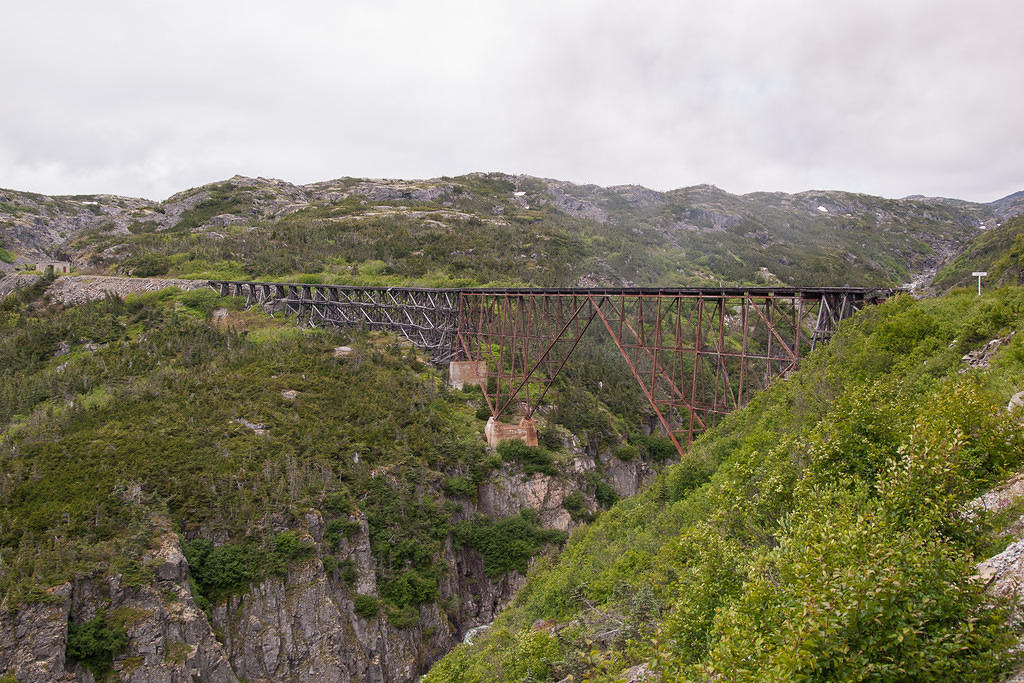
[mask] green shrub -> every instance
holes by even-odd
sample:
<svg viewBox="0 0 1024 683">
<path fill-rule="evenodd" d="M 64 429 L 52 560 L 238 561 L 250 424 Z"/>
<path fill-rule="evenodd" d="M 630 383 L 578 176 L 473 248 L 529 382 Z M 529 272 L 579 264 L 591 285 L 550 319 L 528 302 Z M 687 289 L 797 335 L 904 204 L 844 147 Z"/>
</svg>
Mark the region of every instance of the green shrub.
<svg viewBox="0 0 1024 683">
<path fill-rule="evenodd" d="M 180 294 L 177 298 L 185 307 L 192 309 L 206 316 L 211 314 L 215 309 L 225 307 L 238 308 L 239 299 L 235 297 L 222 297 L 212 289 L 206 288 L 188 290 Z"/>
<path fill-rule="evenodd" d="M 268 538 L 262 544 L 251 538 L 244 543 L 215 546 L 207 539 L 198 538 L 183 544 L 183 550 L 189 565 L 190 575 L 203 598 L 212 603 L 217 603 L 231 594 L 242 592 L 253 582 L 269 574 L 283 574 L 291 563 L 311 556 L 313 548 L 296 533 L 288 531 L 279 533 Z"/>
<path fill-rule="evenodd" d="M 543 448 L 552 451 L 556 451 L 562 448 L 563 444 L 558 431 L 553 426 L 549 426 L 548 428 L 541 430 L 538 436 L 539 445 Z"/>
<path fill-rule="evenodd" d="M 635 439 L 644 453 L 644 457 L 654 462 L 660 463 L 678 458 L 679 454 L 674 444 L 670 438 L 654 435 L 638 437 Z"/>
<path fill-rule="evenodd" d="M 258 576 L 254 548 L 250 545 L 223 545 L 215 547 L 208 539 L 198 538 L 183 544 L 183 550 L 189 565 L 190 574 L 203 596 L 212 602 L 216 602 L 228 593 L 241 591 Z"/>
<path fill-rule="evenodd" d="M 618 494 L 612 486 L 602 479 L 598 479 L 595 484 L 595 498 L 601 506 L 607 508 L 612 506 L 619 498 Z"/>
<path fill-rule="evenodd" d="M 589 516 L 586 511 L 583 493 L 577 490 L 567 495 L 563 500 L 562 506 L 570 513 L 572 520 L 587 520 Z"/>
<path fill-rule="evenodd" d="M 472 500 L 475 500 L 477 495 L 477 485 L 472 481 L 464 477 L 446 477 L 442 484 L 443 490 L 453 496 L 460 497 Z"/>
<path fill-rule="evenodd" d="M 170 258 L 153 254 L 139 254 L 130 257 L 122 263 L 122 270 L 127 274 L 134 277 L 152 277 L 166 275 L 171 266 Z"/>
<path fill-rule="evenodd" d="M 346 518 L 338 518 L 329 521 L 325 526 L 324 539 L 330 548 L 336 548 L 342 538 L 350 538 L 359 532 L 361 524 L 358 521 Z"/>
<path fill-rule="evenodd" d="M 432 564 L 432 554 L 421 561 L 422 569 L 407 568 L 383 578 L 378 584 L 378 590 L 380 597 L 390 605 L 398 608 L 415 607 L 436 600 L 438 595 L 438 581 L 440 577 L 439 567 Z"/>
<path fill-rule="evenodd" d="M 585 502 L 582 492 L 578 491 L 574 491 L 563 499 L 563 507 L 571 513 L 580 513 L 584 508 Z"/>
<path fill-rule="evenodd" d="M 386 605 L 386 616 L 390 624 L 397 628 L 407 628 L 419 623 L 419 610 L 415 607 L 410 605 L 400 608 L 390 605 Z"/>
<path fill-rule="evenodd" d="M 472 520 L 460 523 L 454 530 L 455 540 L 483 554 L 487 577 L 494 579 L 510 571 L 525 572 L 530 558 L 546 544 L 562 545 L 568 536 L 562 531 L 542 528 L 538 525 L 536 510 L 526 509 L 518 515 L 504 518 L 496 521 L 479 514 Z"/>
<path fill-rule="evenodd" d="M 358 576 L 354 560 L 348 559 L 338 563 L 339 573 L 343 581 L 349 586 L 354 586 L 357 580 Z"/>
<path fill-rule="evenodd" d="M 330 494 L 323 503 L 323 509 L 328 512 L 335 515 L 348 515 L 352 507 L 351 498 L 346 491 L 338 491 Z"/>
<path fill-rule="evenodd" d="M 355 613 L 359 616 L 366 619 L 373 618 L 378 614 L 380 607 L 379 599 L 375 595 L 361 594 L 357 594 L 353 601 Z"/>
<path fill-rule="evenodd" d="M 128 645 L 128 634 L 122 629 L 110 627 L 107 623 L 105 612 L 101 610 L 93 619 L 80 624 L 68 623 L 67 656 L 71 659 L 79 661 L 86 665 L 97 678 L 102 678 L 111 669 L 113 657 Z"/>
<path fill-rule="evenodd" d="M 628 462 L 634 460 L 639 454 L 639 450 L 636 446 L 627 443 L 616 446 L 613 450 L 613 456 L 624 462 Z"/>
<path fill-rule="evenodd" d="M 272 536 L 269 551 L 263 554 L 264 571 L 269 573 L 284 574 L 288 566 L 293 563 L 311 557 L 313 553 L 313 546 L 302 538 L 298 532 L 293 531 L 279 532 Z"/>
<path fill-rule="evenodd" d="M 517 463 L 522 466 L 524 473 L 528 475 L 536 473 L 541 473 L 551 476 L 558 476 L 558 471 L 551 453 L 542 448 L 529 446 L 522 441 L 517 439 L 500 442 L 497 448 L 497 452 L 505 462 Z"/>
<path fill-rule="evenodd" d="M 734 680 L 854 680 L 868 674 L 877 680 L 984 681 L 999 680 L 1011 658 L 1006 653 L 1014 638 L 1002 629 L 1006 617 L 1000 610 L 975 608 L 983 599 L 983 586 L 969 579 L 973 562 L 940 541 L 920 537 L 915 531 L 900 531 L 847 494 L 822 493 L 778 548 L 751 568 L 752 579 L 737 602 L 718 616 L 720 635 L 705 671 L 709 676 L 727 675 Z"/>
</svg>

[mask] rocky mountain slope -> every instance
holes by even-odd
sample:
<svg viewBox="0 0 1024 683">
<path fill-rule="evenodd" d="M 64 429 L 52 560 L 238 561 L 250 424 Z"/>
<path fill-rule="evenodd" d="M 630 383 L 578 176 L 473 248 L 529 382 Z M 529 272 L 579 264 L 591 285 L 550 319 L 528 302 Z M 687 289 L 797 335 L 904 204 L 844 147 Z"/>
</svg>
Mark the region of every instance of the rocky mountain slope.
<svg viewBox="0 0 1024 683">
<path fill-rule="evenodd" d="M 442 374 L 390 337 L 305 330 L 202 288 L 189 291 L 156 289 L 176 282 L 141 280 L 135 296 L 81 302 L 110 283 L 61 276 L 53 283 L 38 278 L 0 303 L 0 493 L 0 674 L 24 681 L 89 680 L 113 674 L 124 680 L 293 680 L 412 681 L 474 628 L 490 622 L 516 592 L 531 561 L 558 548 L 567 533 L 649 482 L 666 460 L 668 441 L 647 435 L 594 399 L 541 416 L 542 448 L 485 450 L 482 394 L 478 388 L 449 389 Z M 561 424 L 569 418 L 594 430 L 571 433 Z"/>
<path fill-rule="evenodd" d="M 758 193 L 736 196 L 709 185 L 659 192 L 636 186 L 602 187 L 495 173 L 415 181 L 346 178 L 300 186 L 278 180 L 239 177 L 182 192 L 160 202 L 103 195 L 52 197 L 10 190 L 0 190 L 0 240 L 11 263 L 61 257 L 71 259 L 79 270 L 115 274 L 281 278 L 307 276 L 330 282 L 455 284 L 521 283 L 537 285 L 755 283 L 898 285 L 939 264 L 979 232 L 979 226 L 993 227 L 1024 211 L 1024 196 L 1017 194 L 989 204 L 917 196 L 896 200 L 844 192 Z"/>
<path fill-rule="evenodd" d="M 990 230 L 985 231 L 969 243 L 937 271 L 930 284 L 934 291 L 947 291 L 954 287 L 971 286 L 976 283 L 973 272 L 988 272 L 983 284 L 991 288 L 1009 284 L 1024 284 L 1024 217 L 1017 216 Z"/>
<path fill-rule="evenodd" d="M 444 377 L 390 337 L 303 330 L 205 290 L 166 291 L 209 276 L 432 285 L 515 283 L 542 285 L 747 283 L 898 284 L 939 265 L 964 244 L 979 245 L 982 260 L 1015 243 L 1024 202 L 1020 193 L 987 205 L 922 197 L 891 200 L 839 192 L 731 195 L 708 185 L 662 193 L 635 186 L 603 188 L 521 176 L 473 174 L 425 181 L 344 179 L 307 185 L 238 177 L 156 202 L 107 196 L 52 197 L 0 190 L 0 269 L 48 258 L 70 258 L 80 272 L 168 276 L 122 290 L 128 300 L 91 296 L 113 285 L 101 278 L 13 276 L 0 280 L 0 294 L 22 287 L 0 304 L 0 604 L 0 675 L 19 680 L 339 680 L 410 681 L 516 600 L 473 647 L 460 647 L 431 674 L 433 680 L 707 677 L 723 671 L 826 676 L 828 665 L 937 677 L 992 676 L 1009 668 L 1014 632 L 969 580 L 974 563 L 1001 550 L 984 516 L 965 521 L 951 512 L 1020 463 L 1021 436 L 1002 407 L 1022 387 L 1021 291 L 914 303 L 903 297 L 863 316 L 798 372 L 699 442 L 690 458 L 660 475 L 673 451 L 652 431 L 633 379 L 600 345 L 584 339 L 540 414 L 541 448 L 484 449 L 482 394 L 445 387 Z M 912 639 L 907 647 L 877 639 L 855 617 L 854 600 L 870 603 L 888 632 Z M 864 565 L 882 580 L 858 581 Z M 567 552 L 552 559 L 571 531 Z"/>
<path fill-rule="evenodd" d="M 749 681 L 828 680 L 1002 681 L 1020 665 L 1021 500 L 996 504 L 1012 487 L 997 484 L 1024 467 L 1024 288 L 1010 287 L 978 297 L 968 289 L 921 301 L 904 295 L 860 313 L 786 381 L 775 384 L 696 442 L 682 462 L 667 469 L 643 493 L 620 503 L 574 535 L 556 561 L 532 571 L 514 602 L 482 636 L 450 653 L 427 674 L 426 681 Z"/>
</svg>

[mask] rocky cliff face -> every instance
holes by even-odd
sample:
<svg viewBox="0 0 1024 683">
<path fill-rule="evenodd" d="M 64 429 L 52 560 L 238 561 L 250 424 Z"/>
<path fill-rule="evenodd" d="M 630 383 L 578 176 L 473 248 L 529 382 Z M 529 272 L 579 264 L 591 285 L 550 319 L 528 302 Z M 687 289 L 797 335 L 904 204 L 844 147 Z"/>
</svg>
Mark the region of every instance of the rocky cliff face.
<svg viewBox="0 0 1024 683">
<path fill-rule="evenodd" d="M 108 623 L 124 628 L 129 645 L 114 657 L 113 671 L 120 680 L 147 683 L 183 681 L 412 681 L 460 641 L 471 628 L 490 623 L 524 583 L 524 577 L 515 571 L 495 579 L 488 578 L 481 554 L 447 541 L 441 558 L 447 569 L 440 583 L 438 601 L 420 607 L 417 622 L 401 628 L 391 623 L 383 610 L 368 618 L 357 613 L 354 602 L 356 594 L 376 595 L 376 567 L 365 517 L 356 519 L 358 531 L 340 542 L 330 561 L 324 553 L 289 566 L 285 575 L 267 577 L 205 613 L 198 605 L 189 583 L 189 570 L 177 533 L 165 532 L 143 562 L 154 578 L 143 585 L 130 585 L 123 577 L 87 578 L 51 589 L 45 600 L 0 613 L 0 671 L 21 681 L 95 680 L 89 669 L 66 656 L 69 622 L 84 623 L 104 611 Z M 567 531 L 577 524 L 561 504 L 599 464 L 592 457 L 578 453 L 560 477 L 517 474 L 506 468 L 480 487 L 476 502 L 465 501 L 462 515 L 469 518 L 478 513 L 501 518 L 532 507 L 542 525 Z M 642 461 L 623 462 L 604 454 L 602 463 L 608 480 L 621 496 L 633 495 L 655 472 Z M 324 522 L 318 511 L 307 512 L 300 532 L 323 549 Z M 332 568 L 347 562 L 355 569 L 355 581 Z M 596 502 L 587 500 L 586 507 L 596 512 Z"/>
<path fill-rule="evenodd" d="M 206 616 L 196 605 L 188 585 L 188 568 L 176 535 L 168 533 L 159 539 L 159 546 L 148 558 L 155 580 L 147 585 L 127 586 L 120 575 L 104 580 L 88 578 L 51 589 L 45 601 L 32 604 L 17 611 L 0 613 L 0 668 L 19 681 L 94 680 L 90 670 L 66 656 L 69 618 L 77 622 L 89 621 L 104 609 L 110 623 L 123 627 L 129 637 L 128 646 L 115 660 L 114 669 L 120 680 L 147 683 L 194 680 L 233 681 L 238 679 L 231 669 L 223 646 L 217 640 Z"/>
</svg>

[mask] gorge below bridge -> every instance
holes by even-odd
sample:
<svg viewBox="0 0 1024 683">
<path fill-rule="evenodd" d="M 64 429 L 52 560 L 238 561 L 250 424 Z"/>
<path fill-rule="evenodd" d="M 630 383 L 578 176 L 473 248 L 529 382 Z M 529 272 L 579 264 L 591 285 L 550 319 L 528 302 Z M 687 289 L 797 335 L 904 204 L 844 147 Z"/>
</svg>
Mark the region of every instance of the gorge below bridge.
<svg viewBox="0 0 1024 683">
<path fill-rule="evenodd" d="M 533 415 L 574 350 L 592 324 L 604 329 L 622 356 L 664 430 L 682 456 L 688 443 L 726 414 L 744 405 L 757 391 L 796 369 L 803 355 L 830 339 L 839 323 L 864 306 L 882 301 L 899 290 L 852 287 L 809 287 L 573 288 L 462 288 L 375 287 L 213 280 L 208 284 L 223 296 L 245 297 L 247 304 L 296 316 L 300 325 L 360 328 L 394 332 L 429 354 L 434 364 L 448 366 L 453 385 L 479 384 L 491 413 L 485 432 L 490 445 L 513 437 L 537 445 Z"/>
</svg>

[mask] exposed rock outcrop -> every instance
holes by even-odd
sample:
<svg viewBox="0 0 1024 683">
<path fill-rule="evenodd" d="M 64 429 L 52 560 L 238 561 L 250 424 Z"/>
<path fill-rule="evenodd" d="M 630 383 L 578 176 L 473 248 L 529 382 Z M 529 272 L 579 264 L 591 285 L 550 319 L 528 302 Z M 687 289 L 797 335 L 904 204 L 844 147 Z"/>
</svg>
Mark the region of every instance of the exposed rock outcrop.
<svg viewBox="0 0 1024 683">
<path fill-rule="evenodd" d="M 183 290 L 188 290 L 208 287 L 205 280 L 160 279 L 152 278 L 129 278 L 98 276 L 69 276 L 56 278 L 47 291 L 54 302 L 66 305 L 75 305 L 88 301 L 101 299 L 110 294 L 122 297 L 129 294 L 137 294 L 156 291 L 170 287 L 176 287 Z"/>
<path fill-rule="evenodd" d="M 17 611 L 0 614 L 0 669 L 22 681 L 92 680 L 92 674 L 79 663 L 66 657 L 69 616 L 76 623 L 88 621 L 104 609 L 108 620 L 125 630 L 129 638 L 127 648 L 114 659 L 114 670 L 121 680 L 144 683 L 198 680 L 237 682 L 237 677 L 231 669 L 223 647 L 216 639 L 205 614 L 196 605 L 188 585 L 188 567 L 175 534 L 165 534 L 147 561 L 154 571 L 155 582 L 141 586 L 128 586 L 119 575 L 108 579 L 86 579 L 52 589 L 45 601 L 28 605 Z"/>
<path fill-rule="evenodd" d="M 40 277 L 39 275 L 29 274 L 8 274 L 0 279 L 0 300 L 17 290 L 25 287 L 29 287 L 37 281 Z"/>
<path fill-rule="evenodd" d="M 289 566 L 283 575 L 269 575 L 204 614 L 191 590 L 188 565 L 177 536 L 166 527 L 143 562 L 154 579 L 142 585 L 130 584 L 122 576 L 86 578 L 54 588 L 46 599 L 0 615 L 0 670 L 25 681 L 92 680 L 92 675 L 83 665 L 66 657 L 68 622 L 85 623 L 100 613 L 128 634 L 128 647 L 114 657 L 113 670 L 121 680 L 145 683 L 180 681 L 413 681 L 471 630 L 490 623 L 523 585 L 526 577 L 516 572 L 488 578 L 482 554 L 447 540 L 438 563 L 447 568 L 438 585 L 438 600 L 421 606 L 412 624 L 395 626 L 384 607 L 371 617 L 360 616 L 354 604 L 358 595 L 377 595 L 376 566 L 365 515 L 350 518 L 358 527 L 351 535 L 340 539 L 333 553 L 316 544 L 318 554 Z M 465 500 L 461 516 L 468 519 L 479 513 L 501 518 L 534 508 L 542 525 L 567 531 L 577 524 L 563 506 L 567 495 L 584 488 L 588 475 L 600 466 L 597 460 L 578 451 L 562 465 L 563 476 L 525 475 L 506 466 L 479 487 L 476 501 Z M 605 475 L 620 495 L 632 495 L 654 472 L 639 461 L 624 462 L 603 454 Z M 325 524 L 318 510 L 304 513 L 299 531 L 311 542 L 323 540 Z M 355 571 L 348 577 L 335 568 L 344 563 Z M 584 504 L 591 513 L 599 508 L 590 497 Z"/>
</svg>

